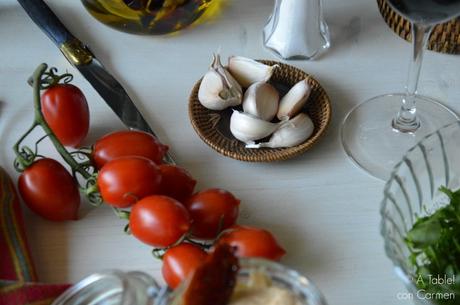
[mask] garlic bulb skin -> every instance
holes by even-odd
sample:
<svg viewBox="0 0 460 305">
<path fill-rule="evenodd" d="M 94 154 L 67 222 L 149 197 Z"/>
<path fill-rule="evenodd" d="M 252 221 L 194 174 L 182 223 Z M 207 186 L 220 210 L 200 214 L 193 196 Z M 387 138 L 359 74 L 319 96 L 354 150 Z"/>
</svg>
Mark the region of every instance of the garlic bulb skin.
<svg viewBox="0 0 460 305">
<path fill-rule="evenodd" d="M 261 119 L 266 121 L 270 121 L 274 118 L 278 111 L 279 99 L 279 94 L 277 90 L 271 85 L 267 83 L 263 82 L 256 82 L 249 87 L 245 92 L 242 105 L 244 112 L 251 114 Z"/>
<path fill-rule="evenodd" d="M 273 133 L 278 127 L 280 123 L 273 123 L 262 120 L 250 114 L 233 110 L 233 113 L 230 119 L 230 130 L 234 137 L 239 140 L 248 144 L 253 144 L 255 141 L 266 137 Z"/>
<path fill-rule="evenodd" d="M 261 63 L 249 58 L 238 56 L 231 56 L 228 61 L 228 68 L 230 72 L 242 87 L 247 88 L 252 84 L 258 82 L 266 82 L 270 79 L 278 65 L 270 66 Z"/>
<path fill-rule="evenodd" d="M 314 125 L 312 121 L 309 116 L 303 113 L 300 113 L 291 120 L 282 122 L 281 126 L 275 131 L 268 142 L 256 144 L 251 144 L 246 145 L 246 148 L 258 148 L 265 147 L 274 148 L 289 147 L 293 147 L 302 143 L 309 138 L 312 134 L 314 130 Z"/>
<path fill-rule="evenodd" d="M 307 79 L 305 79 L 295 84 L 281 100 L 279 106 L 277 117 L 280 120 L 286 120 L 292 117 L 298 113 L 305 104 L 309 97 L 311 92 L 311 86 L 308 84 Z"/>
<path fill-rule="evenodd" d="M 239 84 L 226 69 L 222 66 L 219 55 L 213 54 L 213 61 L 208 71 L 202 79 L 198 93 L 198 98 L 201 104 L 205 107 L 212 110 L 222 110 L 229 107 L 240 105 L 242 101 L 242 89 Z"/>
</svg>

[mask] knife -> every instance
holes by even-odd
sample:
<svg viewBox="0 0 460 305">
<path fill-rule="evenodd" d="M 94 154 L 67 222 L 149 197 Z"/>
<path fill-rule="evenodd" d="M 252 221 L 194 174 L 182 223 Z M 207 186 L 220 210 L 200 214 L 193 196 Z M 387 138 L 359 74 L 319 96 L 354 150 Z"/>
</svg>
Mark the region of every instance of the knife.
<svg viewBox="0 0 460 305">
<path fill-rule="evenodd" d="M 87 46 L 75 37 L 63 24 L 43 0 L 17 0 L 29 16 L 45 33 L 61 51 L 66 58 L 87 80 L 128 128 L 147 132 L 158 138 L 143 117 L 120 83 L 108 72 Z M 175 164 L 174 160 L 168 152 L 164 159 L 165 162 Z"/>
</svg>

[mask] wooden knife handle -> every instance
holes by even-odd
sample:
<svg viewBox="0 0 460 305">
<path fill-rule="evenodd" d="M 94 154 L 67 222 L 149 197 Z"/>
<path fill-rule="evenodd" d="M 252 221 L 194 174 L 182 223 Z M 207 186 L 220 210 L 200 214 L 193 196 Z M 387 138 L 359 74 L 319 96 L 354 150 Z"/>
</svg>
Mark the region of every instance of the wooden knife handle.
<svg viewBox="0 0 460 305">
<path fill-rule="evenodd" d="M 38 25 L 53 42 L 59 47 L 65 43 L 77 39 L 66 28 L 59 19 L 43 0 L 17 0 L 33 21 Z"/>
<path fill-rule="evenodd" d="M 61 50 L 61 51 L 71 64 L 75 66 L 88 64 L 93 60 L 93 55 L 89 49 L 71 33 L 66 28 L 63 24 L 43 0 L 18 0 L 18 1 L 30 17 Z"/>
</svg>

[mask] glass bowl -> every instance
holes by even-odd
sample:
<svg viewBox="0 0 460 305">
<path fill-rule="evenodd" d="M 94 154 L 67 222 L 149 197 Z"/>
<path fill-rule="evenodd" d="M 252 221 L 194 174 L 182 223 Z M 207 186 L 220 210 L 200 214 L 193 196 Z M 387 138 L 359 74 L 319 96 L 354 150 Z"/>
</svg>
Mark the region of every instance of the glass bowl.
<svg viewBox="0 0 460 305">
<path fill-rule="evenodd" d="M 384 239 L 386 255 L 393 261 L 395 271 L 405 284 L 409 292 L 401 297 L 414 300 L 418 304 L 437 304 L 432 298 L 416 287 L 415 283 L 416 279 L 415 270 L 409 262 L 410 251 L 404 240 L 407 233 L 419 217 L 430 215 L 450 202 L 447 196 L 438 190 L 442 186 L 455 190 L 460 189 L 460 120 L 444 127 L 422 139 L 419 143 L 410 149 L 395 167 L 384 189 L 384 198 L 381 205 L 381 233 Z"/>
</svg>

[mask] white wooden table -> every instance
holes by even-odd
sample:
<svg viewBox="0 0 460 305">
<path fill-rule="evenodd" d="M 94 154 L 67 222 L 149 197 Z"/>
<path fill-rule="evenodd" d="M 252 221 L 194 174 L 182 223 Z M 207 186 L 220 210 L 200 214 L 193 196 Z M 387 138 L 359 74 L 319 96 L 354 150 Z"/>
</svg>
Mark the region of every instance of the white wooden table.
<svg viewBox="0 0 460 305">
<path fill-rule="evenodd" d="M 338 136 L 339 125 L 346 112 L 359 102 L 379 94 L 403 90 L 411 45 L 396 36 L 387 28 L 378 11 L 375 0 L 325 0 L 324 12 L 332 34 L 332 48 L 318 62 L 298 61 L 290 63 L 314 75 L 326 89 L 332 101 L 333 119 L 327 134 L 316 147 L 295 160 L 272 164 L 249 164 L 223 157 L 204 144 L 193 131 L 187 115 L 187 99 L 194 82 L 206 71 L 212 52 L 221 47 L 223 56 L 242 55 L 254 58 L 274 58 L 262 47 L 261 31 L 274 3 L 268 0 L 230 0 L 217 20 L 171 37 L 136 36 L 115 31 L 97 22 L 84 9 L 79 1 L 54 1 L 46 1 L 74 34 L 89 45 L 96 55 L 122 83 L 165 143 L 169 144 L 178 163 L 188 169 L 199 181 L 198 188 L 223 187 L 235 193 L 242 201 L 242 223 L 266 227 L 275 233 L 288 252 L 282 262 L 303 272 L 316 282 L 331 305 L 367 305 L 410 304 L 397 298 L 405 289 L 392 270 L 392 265 L 384 254 L 382 239 L 379 234 L 379 206 L 382 195 L 383 182 L 374 179 L 353 165 L 343 153 Z M 75 82 L 86 94 L 91 110 L 91 135 L 88 143 L 105 133 L 123 127 L 119 121 L 87 82 L 68 64 L 59 51 L 30 20 L 14 0 L 0 0 L 0 162 L 14 177 L 12 146 L 18 135 L 26 129 L 32 118 L 32 93 L 25 81 L 39 63 L 44 62 L 75 74 Z M 90 211 L 82 220 L 69 223 L 53 223 L 45 221 L 25 210 L 28 235 L 39 275 L 46 282 L 75 281 L 93 272 L 105 269 L 143 270 L 161 279 L 159 262 L 151 256 L 149 247 L 122 233 L 124 222 L 116 218 L 110 208 L 104 206 Z M 441 100 L 458 112 L 460 108 L 460 57 L 430 53 L 426 54 L 419 92 Z"/>
</svg>

